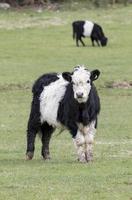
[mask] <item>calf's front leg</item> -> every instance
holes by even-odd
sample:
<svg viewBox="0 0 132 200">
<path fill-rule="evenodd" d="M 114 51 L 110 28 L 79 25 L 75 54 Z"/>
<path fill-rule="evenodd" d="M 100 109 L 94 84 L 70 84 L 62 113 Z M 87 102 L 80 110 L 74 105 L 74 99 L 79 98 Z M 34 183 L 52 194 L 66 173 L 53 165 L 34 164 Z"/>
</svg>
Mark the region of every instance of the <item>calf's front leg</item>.
<svg viewBox="0 0 132 200">
<path fill-rule="evenodd" d="M 84 128 L 85 142 L 85 157 L 87 162 L 92 161 L 93 159 L 93 148 L 94 138 L 96 131 L 95 126 L 95 122 L 93 122 L 89 125 L 91 126 L 87 126 Z"/>
<path fill-rule="evenodd" d="M 73 142 L 77 151 L 78 158 L 78 162 L 79 161 L 83 163 L 86 162 L 85 147 L 85 139 L 83 133 L 79 130 L 78 129 L 77 134 L 73 139 Z"/>
</svg>

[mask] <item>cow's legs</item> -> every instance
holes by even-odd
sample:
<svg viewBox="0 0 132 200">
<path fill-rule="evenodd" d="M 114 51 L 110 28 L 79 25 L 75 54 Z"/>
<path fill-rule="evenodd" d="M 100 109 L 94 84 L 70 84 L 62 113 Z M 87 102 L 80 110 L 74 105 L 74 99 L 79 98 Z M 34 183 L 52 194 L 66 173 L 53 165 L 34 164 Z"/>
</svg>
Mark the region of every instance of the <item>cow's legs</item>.
<svg viewBox="0 0 132 200">
<path fill-rule="evenodd" d="M 51 126 L 50 126 L 46 123 L 45 123 L 41 126 L 42 136 L 42 140 L 41 138 L 42 142 L 42 147 L 41 154 L 44 159 L 50 159 L 49 145 L 51 137 L 52 134 L 55 129 Z"/>
<path fill-rule="evenodd" d="M 85 46 L 85 45 L 81 37 L 79 39 L 83 46 Z"/>
<path fill-rule="evenodd" d="M 84 129 L 85 139 L 85 157 L 87 162 L 92 161 L 93 159 L 93 148 L 94 138 L 96 131 L 95 126 L 95 122 L 92 122 L 90 126 L 86 126 Z"/>
<path fill-rule="evenodd" d="M 96 42 L 99 47 L 100 45 L 100 44 L 97 38 L 96 41 Z"/>
<path fill-rule="evenodd" d="M 27 145 L 26 158 L 27 160 L 31 160 L 32 159 L 34 155 L 35 146 L 34 143 L 35 145 L 35 140 L 37 131 L 33 130 L 28 130 L 27 137 Z"/>
<path fill-rule="evenodd" d="M 81 42 L 84 47 L 85 45 L 85 44 L 82 39 L 80 35 L 76 35 L 76 46 L 80 47 L 79 46 L 79 40 Z"/>
<path fill-rule="evenodd" d="M 74 138 L 73 140 L 75 147 L 77 151 L 78 159 L 80 162 L 86 162 L 85 155 L 85 140 L 84 136 L 80 130 L 78 130 L 77 134 Z"/>
<path fill-rule="evenodd" d="M 77 151 L 78 156 L 78 160 L 81 162 L 88 162 L 93 160 L 93 146 L 94 138 L 96 131 L 95 127 L 96 125 L 95 121 L 93 121 L 90 125 L 90 126 L 81 127 L 81 129 L 77 131 L 77 133 L 73 140 L 75 146 Z"/>
<path fill-rule="evenodd" d="M 95 46 L 94 41 L 96 41 L 97 45 L 100 46 L 99 40 L 97 35 L 94 35 L 94 37 L 92 36 L 90 37 L 92 42 L 92 46 Z"/>
<path fill-rule="evenodd" d="M 79 47 L 79 42 L 78 44 L 79 39 L 77 35 L 76 38 L 76 46 Z"/>
<path fill-rule="evenodd" d="M 94 38 L 92 37 L 91 36 L 92 46 L 95 46 L 94 42 Z"/>
<path fill-rule="evenodd" d="M 40 105 L 36 103 L 37 101 L 37 99 L 34 99 L 32 103 L 31 111 L 28 123 L 27 134 L 27 143 L 26 158 L 27 160 L 31 160 L 32 159 L 34 155 L 35 145 L 35 141 L 36 135 L 40 128 L 40 116 L 39 107 L 35 105 Z"/>
<path fill-rule="evenodd" d="M 85 157 L 87 162 L 94 160 L 93 159 L 93 145 L 94 139 L 93 135 L 88 135 L 86 140 L 85 153 Z"/>
</svg>

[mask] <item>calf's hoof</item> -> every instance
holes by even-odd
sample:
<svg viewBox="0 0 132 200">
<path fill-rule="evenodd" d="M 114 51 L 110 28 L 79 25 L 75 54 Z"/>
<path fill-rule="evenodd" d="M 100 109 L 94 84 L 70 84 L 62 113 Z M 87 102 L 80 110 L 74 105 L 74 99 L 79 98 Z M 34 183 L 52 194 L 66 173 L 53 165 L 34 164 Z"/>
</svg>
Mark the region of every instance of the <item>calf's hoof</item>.
<svg viewBox="0 0 132 200">
<path fill-rule="evenodd" d="M 42 155 L 42 158 L 45 160 L 50 160 L 51 158 L 49 153 L 44 153 L 46 154 Z"/>
<path fill-rule="evenodd" d="M 49 156 L 47 157 L 42 157 L 43 160 L 50 160 L 52 158 Z"/>
<path fill-rule="evenodd" d="M 32 152 L 27 152 L 26 155 L 26 160 L 32 160 L 34 153 Z"/>
<path fill-rule="evenodd" d="M 91 153 L 89 154 L 85 154 L 86 161 L 88 162 L 92 162 L 93 160 L 93 154 Z"/>
<path fill-rule="evenodd" d="M 85 155 L 81 156 L 78 158 L 78 160 L 81 164 L 82 163 L 86 163 L 87 161 L 85 157 Z"/>
</svg>

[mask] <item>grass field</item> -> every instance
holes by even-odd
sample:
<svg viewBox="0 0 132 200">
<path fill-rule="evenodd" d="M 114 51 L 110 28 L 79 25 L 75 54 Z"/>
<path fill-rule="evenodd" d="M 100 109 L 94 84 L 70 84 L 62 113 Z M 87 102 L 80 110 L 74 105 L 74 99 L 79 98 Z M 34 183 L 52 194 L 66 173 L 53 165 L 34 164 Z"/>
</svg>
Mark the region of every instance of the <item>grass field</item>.
<svg viewBox="0 0 132 200">
<path fill-rule="evenodd" d="M 103 10 L 87 10 L 82 8 L 75 11 L 59 11 L 55 12 L 49 11 L 44 11 L 40 13 L 31 10 L 13 11 L 0 11 L 0 200 L 104 200 L 132 200 L 132 100 L 132 89 L 112 89 L 106 87 L 107 83 L 114 81 L 132 81 L 132 6 Z M 96 83 L 101 100 L 101 111 L 99 121 L 98 132 L 96 136 L 94 148 L 94 161 L 89 164 L 81 164 L 76 161 L 76 155 L 70 134 L 66 131 L 58 136 L 56 132 L 51 141 L 51 150 L 52 160 L 44 162 L 41 158 L 40 153 L 41 143 L 37 137 L 35 156 L 32 161 L 25 161 L 26 137 L 26 127 L 30 109 L 31 97 L 31 87 L 35 79 L 42 74 L 46 72 L 57 71 L 61 72 L 67 70 L 71 71 L 73 67 L 78 64 L 86 64 L 91 70 L 96 68 L 100 69 L 101 73 L 100 79 Z M 90 19 L 99 23 L 103 26 L 105 34 L 109 39 L 108 46 L 104 48 L 92 47 L 90 39 L 85 39 L 86 47 L 77 48 L 72 38 L 71 22 L 77 19 Z"/>
</svg>

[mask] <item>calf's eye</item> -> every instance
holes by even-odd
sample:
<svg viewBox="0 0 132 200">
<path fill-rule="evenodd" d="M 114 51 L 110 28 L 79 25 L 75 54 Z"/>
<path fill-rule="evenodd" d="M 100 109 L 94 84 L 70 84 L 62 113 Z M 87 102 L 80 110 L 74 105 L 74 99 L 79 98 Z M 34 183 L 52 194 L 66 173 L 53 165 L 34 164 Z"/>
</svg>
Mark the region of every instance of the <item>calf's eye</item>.
<svg viewBox="0 0 132 200">
<path fill-rule="evenodd" d="M 89 79 L 88 81 L 87 79 L 87 83 L 90 83 Z"/>
</svg>

